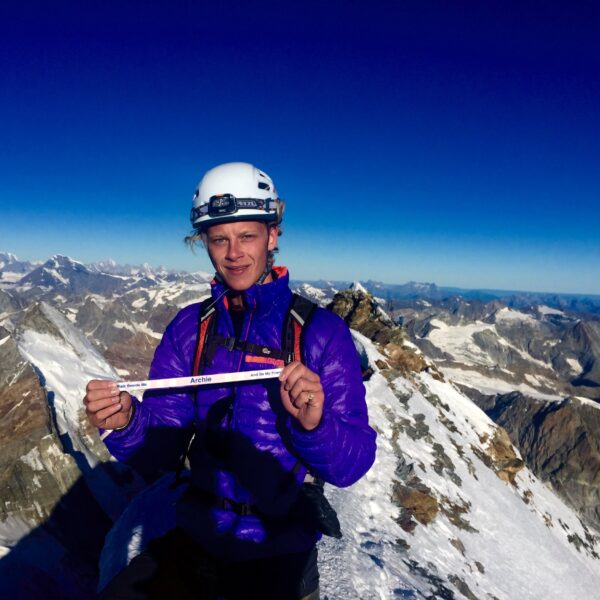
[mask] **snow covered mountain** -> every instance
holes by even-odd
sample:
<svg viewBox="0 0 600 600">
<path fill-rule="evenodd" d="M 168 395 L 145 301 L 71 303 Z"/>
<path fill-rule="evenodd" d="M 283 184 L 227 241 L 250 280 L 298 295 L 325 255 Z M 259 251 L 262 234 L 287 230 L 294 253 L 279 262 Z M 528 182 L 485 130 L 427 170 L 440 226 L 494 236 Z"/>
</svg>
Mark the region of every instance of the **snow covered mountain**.
<svg viewBox="0 0 600 600">
<path fill-rule="evenodd" d="M 401 304 L 379 286 L 371 297 L 367 281 L 339 294 L 334 282 L 298 282 L 298 290 L 323 304 L 328 304 L 349 322 L 362 360 L 371 422 L 379 433 L 377 462 L 366 477 L 350 489 L 327 489 L 339 515 L 345 538 L 323 540 L 320 547 L 323 596 L 331 600 L 351 598 L 476 598 L 510 600 L 517 598 L 595 598 L 600 579 L 598 535 L 600 487 L 594 475 L 600 470 L 598 405 L 593 401 L 599 362 L 597 321 L 547 303 L 519 309 L 497 300 L 436 299 L 433 287 Z M 81 403 L 86 381 L 93 377 L 144 378 L 153 352 L 165 326 L 178 309 L 207 295 L 210 276 L 107 264 L 86 265 L 59 255 L 25 273 L 16 283 L 0 291 L 0 420 L 3 453 L 0 457 L 0 598 L 89 598 L 99 577 L 96 566 L 105 535 L 119 514 L 123 514 L 115 539 L 125 539 L 138 524 L 135 509 L 121 512 L 140 484 L 131 470 L 111 461 L 95 432 L 88 427 Z M 108 553 L 100 577 L 116 568 Z M 406 327 L 398 327 L 386 312 L 392 299 L 393 318 L 401 318 Z M 149 491 L 137 502 L 154 502 Z"/>
<path fill-rule="evenodd" d="M 32 263 L 28 261 L 21 261 L 14 254 L 10 253 L 0 252 L 0 289 L 11 287 L 24 276 L 36 267 L 38 263 Z"/>
<path fill-rule="evenodd" d="M 534 599 L 595 598 L 600 574 L 597 536 L 525 466 L 505 433 L 452 384 L 426 371 L 410 376 L 400 376 L 391 368 L 377 368 L 377 363 L 385 364 L 390 358 L 365 337 L 355 333 L 357 343 L 368 356 L 375 373 L 366 384 L 371 422 L 379 431 L 377 463 L 373 469 L 350 490 L 330 489 L 331 501 L 337 510 L 346 536 L 340 541 L 327 539 L 320 545 L 324 593 L 330 598 L 461 598 Z"/>
<path fill-rule="evenodd" d="M 121 280 L 111 275 L 91 271 L 84 264 L 65 256 L 56 255 L 20 279 L 16 287 L 17 291 L 27 297 L 38 297 L 42 294 L 50 294 L 54 296 L 58 294 L 67 296 L 88 293 L 109 294 L 119 289 L 123 284 Z"/>
<path fill-rule="evenodd" d="M 147 265 L 137 266 L 120 266 L 112 261 L 87 265 L 68 257 L 57 255 L 26 274 L 6 291 L 0 290 L 0 318 L 10 312 L 15 323 L 21 318 L 17 309 L 41 301 L 56 307 L 91 340 L 122 376 L 129 375 L 140 378 L 145 377 L 150 359 L 165 327 L 180 307 L 206 296 L 212 276 L 206 273 L 178 273 L 160 269 L 153 269 Z"/>
</svg>

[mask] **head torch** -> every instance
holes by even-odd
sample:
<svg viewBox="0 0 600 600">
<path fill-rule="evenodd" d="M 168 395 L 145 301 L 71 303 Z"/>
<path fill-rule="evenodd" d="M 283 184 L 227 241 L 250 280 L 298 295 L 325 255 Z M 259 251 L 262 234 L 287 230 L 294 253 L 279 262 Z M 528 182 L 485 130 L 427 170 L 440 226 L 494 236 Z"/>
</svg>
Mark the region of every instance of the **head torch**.
<svg viewBox="0 0 600 600">
<path fill-rule="evenodd" d="M 272 199 L 238 198 L 231 194 L 223 194 L 210 197 L 208 204 L 192 208 L 190 217 L 193 224 L 198 219 L 207 215 L 213 218 L 226 216 L 234 214 L 240 209 L 261 210 L 268 212 L 277 211 L 277 200 Z"/>
</svg>

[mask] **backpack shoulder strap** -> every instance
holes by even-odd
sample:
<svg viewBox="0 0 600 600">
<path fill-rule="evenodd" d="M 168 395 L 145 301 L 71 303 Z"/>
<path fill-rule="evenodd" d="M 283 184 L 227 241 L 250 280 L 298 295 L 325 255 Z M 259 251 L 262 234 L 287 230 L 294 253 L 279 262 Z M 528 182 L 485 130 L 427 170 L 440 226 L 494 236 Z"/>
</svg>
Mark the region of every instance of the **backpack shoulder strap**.
<svg viewBox="0 0 600 600">
<path fill-rule="evenodd" d="M 304 339 L 307 328 L 311 321 L 318 306 L 317 304 L 294 292 L 284 324 L 284 331 L 282 349 L 286 351 L 285 356 L 287 356 L 286 365 L 295 360 L 302 362 L 304 357 Z M 291 476 L 295 480 L 297 473 L 304 464 L 298 458 L 291 472 Z M 308 470 L 304 482 L 314 479 Z"/>
<path fill-rule="evenodd" d="M 304 344 L 304 333 L 317 307 L 315 303 L 294 292 L 284 323 L 284 329 L 282 339 L 282 349 L 284 352 L 286 365 L 295 360 L 302 361 Z"/>
<path fill-rule="evenodd" d="M 282 339 L 281 356 L 286 365 L 295 360 L 301 361 L 303 356 L 304 332 L 312 317 L 317 307 L 315 303 L 299 295 L 294 292 L 284 323 Z M 214 331 L 216 322 L 214 318 L 215 308 L 211 297 L 201 303 L 199 311 L 199 320 L 197 341 L 193 365 L 193 375 L 198 375 L 205 361 L 208 346 L 207 341 L 211 336 L 218 341 Z M 263 350 L 274 356 L 278 352 L 270 348 L 259 348 L 246 344 L 243 349 L 258 354 Z"/>
<path fill-rule="evenodd" d="M 192 372 L 194 376 L 199 374 L 202 365 L 206 347 L 206 340 L 209 334 L 209 327 L 211 330 L 211 323 L 214 327 L 214 321 L 213 317 L 216 310 L 214 304 L 212 297 L 210 297 L 201 302 L 199 309 L 198 328 L 198 332 Z"/>
</svg>

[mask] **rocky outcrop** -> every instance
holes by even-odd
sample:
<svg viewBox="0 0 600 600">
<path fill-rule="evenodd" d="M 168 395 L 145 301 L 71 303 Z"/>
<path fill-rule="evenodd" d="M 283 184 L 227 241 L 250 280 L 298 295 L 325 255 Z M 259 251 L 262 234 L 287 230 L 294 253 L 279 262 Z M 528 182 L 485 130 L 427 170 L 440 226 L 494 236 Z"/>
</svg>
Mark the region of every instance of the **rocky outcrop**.
<svg viewBox="0 0 600 600">
<path fill-rule="evenodd" d="M 524 461 L 516 454 L 515 449 L 506 430 L 501 427 L 496 427 L 491 438 L 484 434 L 480 440 L 486 450 L 480 451 L 474 445 L 472 448 L 475 454 L 503 480 L 515 486 L 515 476 L 525 465 Z"/>
<path fill-rule="evenodd" d="M 595 388 L 592 393 L 596 396 L 600 395 L 598 388 L 600 388 L 600 323 L 595 321 L 580 321 L 573 328 L 569 330 L 561 341 L 560 348 L 560 353 L 567 356 L 573 356 L 578 361 L 582 368 L 581 373 L 577 374 L 572 383 L 576 386 L 581 386 Z M 554 360 L 560 361 L 560 354 Z"/>
<path fill-rule="evenodd" d="M 0 315 L 9 315 L 21 309 L 21 304 L 18 299 L 8 292 L 0 289 Z"/>
<path fill-rule="evenodd" d="M 428 366 L 422 355 L 411 345 L 407 341 L 406 335 L 401 327 L 395 324 L 376 302 L 371 294 L 360 288 L 355 289 L 349 289 L 336 294 L 331 304 L 327 307 L 344 319 L 349 326 L 373 341 L 379 344 L 389 363 L 382 367 L 394 369 L 402 373 L 418 372 L 426 369 Z"/>
<path fill-rule="evenodd" d="M 396 482 L 393 488 L 392 499 L 401 509 L 398 521 L 401 527 L 408 532 L 412 532 L 416 526 L 415 520 L 422 525 L 427 525 L 435 519 L 440 509 L 437 500 L 429 489 L 425 485 L 420 488 L 407 486 Z"/>
</svg>

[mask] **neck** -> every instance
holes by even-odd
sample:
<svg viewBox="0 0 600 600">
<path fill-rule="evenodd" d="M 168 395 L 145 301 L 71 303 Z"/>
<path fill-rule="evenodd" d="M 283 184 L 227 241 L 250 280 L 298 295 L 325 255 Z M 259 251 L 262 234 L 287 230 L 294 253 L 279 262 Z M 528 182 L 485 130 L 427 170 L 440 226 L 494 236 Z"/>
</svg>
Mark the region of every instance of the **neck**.
<svg viewBox="0 0 600 600">
<path fill-rule="evenodd" d="M 244 303 L 243 296 L 241 292 L 229 292 L 228 296 L 231 306 L 238 309 L 244 309 Z"/>
<path fill-rule="evenodd" d="M 240 309 L 244 309 L 244 303 L 243 292 L 238 292 L 228 291 L 228 297 L 231 305 L 235 307 Z M 269 273 L 262 284 L 270 283 L 274 280 L 271 273 Z"/>
</svg>

